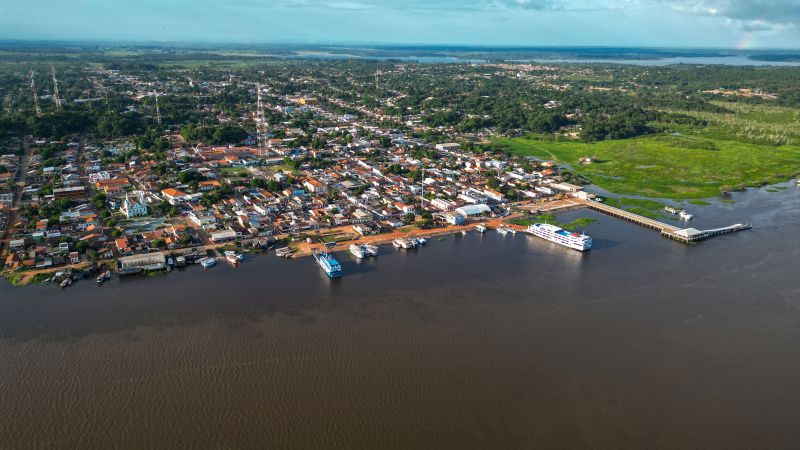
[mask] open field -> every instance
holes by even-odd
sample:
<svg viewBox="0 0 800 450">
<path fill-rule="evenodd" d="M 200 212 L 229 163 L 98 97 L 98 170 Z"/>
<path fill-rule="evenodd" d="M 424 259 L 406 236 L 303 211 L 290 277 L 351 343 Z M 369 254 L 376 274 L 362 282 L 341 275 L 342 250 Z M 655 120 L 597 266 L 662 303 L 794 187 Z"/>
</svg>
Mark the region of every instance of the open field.
<svg viewBox="0 0 800 450">
<path fill-rule="evenodd" d="M 538 157 L 571 166 L 576 173 L 606 190 L 619 194 L 678 199 L 706 198 L 716 196 L 721 192 L 783 181 L 800 173 L 800 146 L 793 145 L 773 146 L 697 137 L 661 135 L 629 139 L 600 141 L 595 143 L 544 140 L 534 137 L 503 140 L 514 153 Z M 587 165 L 578 165 L 579 158 L 586 156 L 596 158 L 597 162 Z"/>
</svg>

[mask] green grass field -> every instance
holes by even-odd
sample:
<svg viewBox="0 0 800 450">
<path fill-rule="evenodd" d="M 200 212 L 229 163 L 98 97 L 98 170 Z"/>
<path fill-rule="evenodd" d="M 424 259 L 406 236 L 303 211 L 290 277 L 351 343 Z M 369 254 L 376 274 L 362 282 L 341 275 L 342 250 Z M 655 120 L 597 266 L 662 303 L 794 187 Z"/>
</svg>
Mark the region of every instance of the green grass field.
<svg viewBox="0 0 800 450">
<path fill-rule="evenodd" d="M 676 199 L 696 199 L 717 196 L 722 192 L 783 181 L 800 173 L 800 146 L 792 145 L 774 146 L 692 136 L 659 135 L 631 139 L 602 141 L 594 143 L 544 140 L 534 137 L 503 140 L 513 152 L 565 164 L 592 183 L 617 194 Z M 596 158 L 597 162 L 587 165 L 578 165 L 579 159 L 585 156 Z"/>
</svg>

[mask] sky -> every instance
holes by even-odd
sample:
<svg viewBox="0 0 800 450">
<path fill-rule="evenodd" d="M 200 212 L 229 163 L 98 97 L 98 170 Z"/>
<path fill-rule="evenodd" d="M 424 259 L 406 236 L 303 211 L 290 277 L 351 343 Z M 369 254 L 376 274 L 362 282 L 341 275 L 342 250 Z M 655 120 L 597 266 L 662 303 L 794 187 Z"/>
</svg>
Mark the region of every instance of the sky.
<svg viewBox="0 0 800 450">
<path fill-rule="evenodd" d="M 800 48 L 800 0 L 0 0 L 0 39 L 53 40 L 93 40 L 123 42 L 149 42 L 351 44 L 441 44 L 527 46 L 625 46 L 753 49 L 760 48 Z"/>
</svg>

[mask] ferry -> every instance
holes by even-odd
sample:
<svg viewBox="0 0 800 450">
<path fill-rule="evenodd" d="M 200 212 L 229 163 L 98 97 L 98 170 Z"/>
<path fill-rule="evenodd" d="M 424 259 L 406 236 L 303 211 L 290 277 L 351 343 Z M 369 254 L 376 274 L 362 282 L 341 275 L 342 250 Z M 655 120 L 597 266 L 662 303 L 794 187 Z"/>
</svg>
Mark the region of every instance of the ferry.
<svg viewBox="0 0 800 450">
<path fill-rule="evenodd" d="M 693 215 L 685 211 L 680 211 L 679 215 L 680 219 L 686 220 L 687 221 L 692 219 L 693 217 Z"/>
<path fill-rule="evenodd" d="M 364 259 L 367 255 L 365 250 L 362 245 L 355 244 L 351 244 L 349 248 L 350 253 L 355 257 L 359 259 Z"/>
<path fill-rule="evenodd" d="M 592 238 L 584 234 L 573 233 L 551 224 L 536 223 L 527 227 L 527 232 L 536 236 L 550 241 L 576 250 L 583 251 L 591 249 L 592 245 Z"/>
<path fill-rule="evenodd" d="M 368 256 L 378 256 L 379 251 L 379 247 L 376 245 L 368 244 L 364 244 L 363 247 Z"/>
<path fill-rule="evenodd" d="M 200 263 L 202 267 L 207 268 L 211 267 L 217 263 L 217 259 L 213 257 L 207 257 L 200 260 Z"/>
<path fill-rule="evenodd" d="M 320 266 L 326 273 L 329 277 L 334 278 L 342 276 L 342 272 L 341 267 L 339 263 L 331 254 L 324 252 L 314 252 L 313 255 L 315 259 Z"/>
<path fill-rule="evenodd" d="M 475 227 L 476 231 L 482 234 L 486 232 L 487 228 L 485 225 L 481 224 L 480 224 Z"/>
</svg>

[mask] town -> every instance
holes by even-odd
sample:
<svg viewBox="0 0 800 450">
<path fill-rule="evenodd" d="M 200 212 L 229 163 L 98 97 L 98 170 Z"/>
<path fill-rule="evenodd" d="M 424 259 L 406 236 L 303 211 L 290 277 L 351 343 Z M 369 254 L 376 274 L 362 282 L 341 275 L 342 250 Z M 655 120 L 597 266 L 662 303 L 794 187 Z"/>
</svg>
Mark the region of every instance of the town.
<svg viewBox="0 0 800 450">
<path fill-rule="evenodd" d="M 747 229 L 748 224 L 706 231 L 652 221 L 675 219 L 662 211 L 673 208 L 650 200 L 646 211 L 635 198 L 600 208 L 584 184 L 623 183 L 617 191 L 636 194 L 642 188 L 664 197 L 683 195 L 702 197 L 792 175 L 770 165 L 766 178 L 742 179 L 744 172 L 730 168 L 731 188 L 720 178 L 718 190 L 705 180 L 687 180 L 684 173 L 654 172 L 651 185 L 630 185 L 641 177 L 601 172 L 614 165 L 595 151 L 639 136 L 667 151 L 652 156 L 662 158 L 676 147 L 703 153 L 729 141 L 695 141 L 684 133 L 711 133 L 712 111 L 725 111 L 728 91 L 708 90 L 713 80 L 661 99 L 660 84 L 678 69 L 625 68 L 521 63 L 443 64 L 275 61 L 236 68 L 202 66 L 170 67 L 110 60 L 103 63 L 53 65 L 4 72 L 3 134 L 0 140 L 0 225 L 3 238 L 4 275 L 15 284 L 49 280 L 63 282 L 97 273 L 142 273 L 195 262 L 213 262 L 226 251 L 233 262 L 241 260 L 242 252 L 274 251 L 281 256 L 306 256 L 317 252 L 346 250 L 357 241 L 373 244 L 459 232 L 477 225 L 524 230 L 538 219 L 554 221 L 554 213 L 586 206 L 660 231 L 666 237 L 687 242 L 732 230 Z M 751 122 L 739 139 L 756 143 L 773 137 L 774 123 L 763 131 Z M 760 102 L 794 102 L 789 84 L 783 83 Z M 780 132 L 778 141 L 763 144 L 763 162 L 771 164 L 769 152 L 795 135 Z M 562 145 L 575 154 L 566 160 L 547 148 Z M 658 110 L 646 109 L 643 98 L 658 94 Z M 653 190 L 688 182 L 681 190 Z M 726 108 L 745 108 L 733 102 Z M 632 167 L 622 159 L 619 167 Z"/>
<path fill-rule="evenodd" d="M 302 89 L 283 95 L 276 84 L 249 83 L 232 77 L 218 81 L 185 80 L 186 87 L 202 86 L 212 98 L 234 85 L 257 99 L 255 105 L 245 105 L 235 114 L 218 112 L 218 125 L 209 137 L 206 128 L 167 129 L 149 146 L 126 139 L 104 139 L 77 133 L 57 142 L 42 136 L 10 137 L 5 147 L 11 152 L 2 156 L 3 180 L 10 188 L 2 192 L 4 232 L 8 235 L 8 253 L 3 264 L 10 274 L 35 274 L 41 281 L 56 271 L 62 277 L 101 271 L 107 266 L 126 274 L 167 267 L 167 259 L 192 262 L 231 245 L 259 250 L 278 248 L 280 255 L 308 255 L 317 247 L 345 246 L 354 240 L 371 237 L 374 242 L 388 242 L 397 237 L 457 231 L 478 220 L 508 216 L 513 212 L 543 210 L 530 205 L 549 203 L 567 197 L 592 198 L 554 163 L 489 150 L 476 152 L 472 142 L 482 143 L 479 133 L 460 133 L 446 127 L 410 126 L 411 133 L 381 125 L 386 118 L 362 107 L 360 117 L 340 111 L 358 108 L 338 98 L 319 101 L 319 92 Z M 159 84 L 117 70 L 93 71 L 94 83 L 115 85 L 133 101 L 129 111 L 158 116 L 159 91 L 177 91 L 181 82 L 172 80 Z M 432 130 L 456 142 L 433 143 L 415 134 Z M 212 110 L 214 105 L 200 105 L 200 110 Z M 267 122 L 267 117 L 280 118 L 280 122 Z"/>
</svg>

